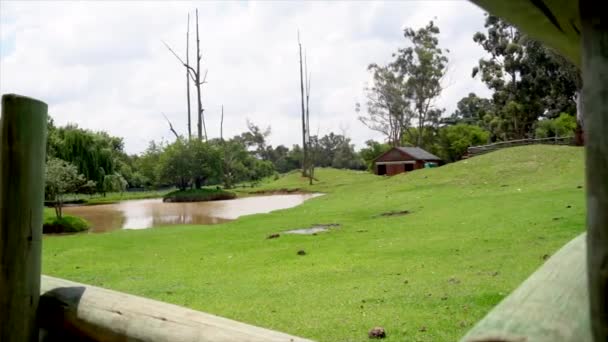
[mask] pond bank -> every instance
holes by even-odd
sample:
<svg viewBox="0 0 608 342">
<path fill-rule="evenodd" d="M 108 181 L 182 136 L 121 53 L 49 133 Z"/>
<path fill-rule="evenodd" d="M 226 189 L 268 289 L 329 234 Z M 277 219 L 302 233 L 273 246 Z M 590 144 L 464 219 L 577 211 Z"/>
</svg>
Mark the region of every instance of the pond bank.
<svg viewBox="0 0 608 342">
<path fill-rule="evenodd" d="M 200 224 L 217 224 L 237 219 L 241 216 L 262 213 L 267 213 L 272 211 L 294 207 L 309 199 L 321 194 L 303 194 L 275 195 L 245 197 L 229 200 L 197 202 L 165 203 L 160 199 L 133 200 L 110 204 L 90 206 L 73 206 L 64 208 L 65 213 L 83 218 L 91 223 L 91 232 L 95 233 L 123 229 L 143 229 L 167 225 Z"/>
</svg>

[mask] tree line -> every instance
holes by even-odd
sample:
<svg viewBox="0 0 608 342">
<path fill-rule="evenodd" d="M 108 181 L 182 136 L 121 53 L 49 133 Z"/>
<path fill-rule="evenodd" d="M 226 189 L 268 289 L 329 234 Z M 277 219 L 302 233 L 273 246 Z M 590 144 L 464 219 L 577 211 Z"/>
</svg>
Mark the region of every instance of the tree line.
<svg viewBox="0 0 608 342">
<path fill-rule="evenodd" d="M 445 109 L 437 106 L 436 102 L 441 94 L 443 80 L 449 68 L 448 50 L 440 48 L 438 39 L 439 29 L 433 21 L 418 29 L 406 28 L 403 35 L 409 46 L 398 50 L 392 55 L 393 60 L 386 65 L 370 64 L 368 68 L 372 77 L 371 85 L 365 89 L 366 103 L 356 105 L 360 121 L 369 128 L 383 134 L 388 145 L 419 146 L 439 156 L 447 162 L 460 159 L 468 146 L 479 145 L 499 141 L 538 137 L 571 136 L 582 131 L 582 123 L 577 118 L 577 100 L 581 85 L 580 70 L 551 49 L 528 37 L 500 18 L 486 14 L 485 25 L 486 32 L 478 32 L 471 38 L 488 53 L 471 70 L 472 77 L 479 79 L 493 92 L 490 98 L 482 98 L 471 92 L 457 103 L 457 109 L 449 115 L 444 115 Z"/>
<path fill-rule="evenodd" d="M 68 193 L 101 194 L 138 189 L 155 189 L 173 187 L 184 189 L 213 185 L 231 188 L 240 183 L 253 184 L 264 178 L 300 169 L 304 150 L 297 144 L 289 148 L 283 145 L 273 146 L 266 142 L 271 132 L 270 127 L 263 129 L 249 121 L 247 131 L 228 139 L 216 138 L 205 141 L 178 136 L 173 142 L 161 142 L 151 141 L 143 153 L 130 155 L 125 152 L 123 139 L 101 131 L 93 131 L 81 128 L 74 124 L 58 127 L 49 118 L 47 142 L 47 199 L 61 201 L 61 195 Z M 347 136 L 330 133 L 321 137 L 311 136 L 310 155 L 314 157 L 314 164 L 319 167 L 365 169 L 365 163 Z"/>
</svg>

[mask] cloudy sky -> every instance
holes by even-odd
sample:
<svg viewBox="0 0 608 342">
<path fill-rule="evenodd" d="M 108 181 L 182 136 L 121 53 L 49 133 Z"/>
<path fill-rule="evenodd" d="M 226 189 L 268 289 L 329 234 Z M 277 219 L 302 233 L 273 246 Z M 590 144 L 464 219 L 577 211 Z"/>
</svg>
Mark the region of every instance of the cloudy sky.
<svg viewBox="0 0 608 342">
<path fill-rule="evenodd" d="M 470 92 L 486 95 L 488 91 L 479 80 L 471 78 L 471 69 L 485 53 L 472 40 L 473 33 L 483 29 L 483 11 L 466 1 L 314 2 L 269 1 L 259 2 L 198 2 L 140 1 L 16 2 L 2 0 L 0 4 L 0 93 L 17 93 L 41 99 L 49 104 L 49 112 L 58 124 L 75 123 L 84 128 L 107 131 L 113 135 L 124 137 L 126 150 L 131 153 L 141 152 L 151 140 L 174 140 L 161 111 L 169 117 L 181 134 L 187 132 L 184 69 L 161 43 L 167 41 L 181 56 L 185 52 L 186 13 L 199 9 L 203 67 L 208 70 L 208 82 L 202 91 L 209 137 L 219 137 L 220 107 L 225 107 L 224 134 L 229 137 L 245 130 L 247 118 L 258 125 L 272 127 L 271 143 L 290 145 L 301 142 L 297 29 L 307 50 L 311 81 L 311 129 L 313 133 L 344 132 L 360 147 L 367 138 L 382 138 L 359 123 L 354 109 L 357 102 L 364 102 L 364 88 L 370 76 L 365 67 L 371 62 L 388 63 L 393 52 L 407 44 L 402 34 L 403 27 L 419 28 L 434 19 L 441 29 L 440 44 L 449 50 L 450 65 L 444 93 L 437 103 L 450 114 L 458 100 Z"/>
</svg>

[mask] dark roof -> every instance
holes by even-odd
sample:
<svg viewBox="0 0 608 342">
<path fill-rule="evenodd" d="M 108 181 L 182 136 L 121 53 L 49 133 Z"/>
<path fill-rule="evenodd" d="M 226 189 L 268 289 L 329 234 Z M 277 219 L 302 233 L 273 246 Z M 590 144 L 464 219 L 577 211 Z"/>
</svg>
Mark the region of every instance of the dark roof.
<svg viewBox="0 0 608 342">
<path fill-rule="evenodd" d="M 415 159 L 420 160 L 440 160 L 442 159 L 418 147 L 395 147 L 399 150 L 409 155 Z"/>
</svg>

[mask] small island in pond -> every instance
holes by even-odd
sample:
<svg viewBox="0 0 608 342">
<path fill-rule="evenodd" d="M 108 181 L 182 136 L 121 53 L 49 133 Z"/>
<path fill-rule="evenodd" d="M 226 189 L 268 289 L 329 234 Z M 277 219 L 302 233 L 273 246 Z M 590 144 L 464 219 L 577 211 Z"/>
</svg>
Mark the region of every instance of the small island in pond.
<svg viewBox="0 0 608 342">
<path fill-rule="evenodd" d="M 196 202 L 205 201 L 226 200 L 233 199 L 237 197 L 235 193 L 218 188 L 213 189 L 205 188 L 197 189 L 179 190 L 169 193 L 163 197 L 163 202 Z"/>
</svg>

